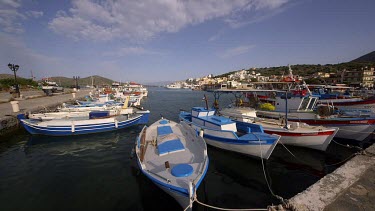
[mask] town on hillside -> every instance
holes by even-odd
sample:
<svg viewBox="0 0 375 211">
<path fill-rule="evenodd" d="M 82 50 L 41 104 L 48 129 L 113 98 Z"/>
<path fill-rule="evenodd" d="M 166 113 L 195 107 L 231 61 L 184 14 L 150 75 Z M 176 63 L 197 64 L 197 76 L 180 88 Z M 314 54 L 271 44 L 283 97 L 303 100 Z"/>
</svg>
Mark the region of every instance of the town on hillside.
<svg viewBox="0 0 375 211">
<path fill-rule="evenodd" d="M 166 85 L 166 88 L 174 89 L 185 88 L 190 88 L 194 90 L 202 90 L 226 88 L 237 89 L 244 89 L 253 88 L 253 84 L 261 82 L 279 82 L 283 81 L 287 82 L 296 81 L 304 81 L 308 84 L 337 85 L 348 86 L 357 89 L 373 89 L 375 82 L 374 66 L 363 65 L 352 68 L 345 68 L 340 70 L 328 71 L 315 71 L 311 74 L 294 74 L 293 67 L 290 66 L 282 68 L 285 69 L 278 74 L 268 74 L 262 69 L 253 68 L 246 70 L 244 69 L 216 76 L 212 74 L 199 78 L 190 78 L 184 81 L 177 81 L 171 84 Z"/>
</svg>

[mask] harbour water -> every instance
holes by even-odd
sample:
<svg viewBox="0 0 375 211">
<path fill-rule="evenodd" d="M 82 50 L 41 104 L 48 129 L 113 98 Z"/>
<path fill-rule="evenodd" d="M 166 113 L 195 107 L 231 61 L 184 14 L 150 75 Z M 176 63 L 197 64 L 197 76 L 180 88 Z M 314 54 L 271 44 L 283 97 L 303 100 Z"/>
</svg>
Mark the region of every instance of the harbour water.
<svg viewBox="0 0 375 211">
<path fill-rule="evenodd" d="M 143 126 L 135 126 L 116 132 L 70 137 L 58 137 L 32 136 L 22 129 L 0 141 L 0 198 L 1 210 L 182 210 L 177 202 L 139 173 L 135 160 L 132 156 L 132 151 L 136 137 Z M 337 168 L 357 150 L 331 143 L 326 153 L 308 149 L 278 145 L 269 160 L 265 161 L 214 148 L 209 146 L 208 153 L 210 160 L 210 164 L 207 174 L 198 191 L 198 200 L 204 203 L 223 208 L 265 208 L 269 205 L 281 203 L 273 194 L 287 199 L 304 190 L 324 176 Z M 148 98 L 144 98 L 142 106 L 151 111 L 149 125 L 162 116 L 177 122 L 180 109 L 189 110 L 194 106 L 204 106 L 203 95 L 207 95 L 210 105 L 214 97 L 208 92 L 185 90 L 171 90 L 163 88 L 149 88 Z M 220 105 L 224 106 L 234 99 L 231 95 L 222 95 Z M 208 210 L 204 206 L 195 204 L 194 210 Z"/>
</svg>

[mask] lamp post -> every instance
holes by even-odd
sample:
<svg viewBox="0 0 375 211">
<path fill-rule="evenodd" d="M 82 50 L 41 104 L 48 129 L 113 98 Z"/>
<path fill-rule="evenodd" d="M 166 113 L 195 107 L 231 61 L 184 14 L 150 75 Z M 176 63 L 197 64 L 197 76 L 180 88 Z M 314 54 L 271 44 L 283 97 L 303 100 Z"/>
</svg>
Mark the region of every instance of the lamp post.
<svg viewBox="0 0 375 211">
<path fill-rule="evenodd" d="M 19 68 L 19 65 L 11 64 L 9 62 L 8 66 L 14 73 L 15 85 L 17 98 L 21 97 L 20 96 L 19 86 L 17 82 L 17 80 L 16 73 Z"/>
<path fill-rule="evenodd" d="M 81 78 L 78 76 L 73 76 L 73 78 L 75 81 L 75 87 L 78 91 L 78 80 Z"/>
</svg>

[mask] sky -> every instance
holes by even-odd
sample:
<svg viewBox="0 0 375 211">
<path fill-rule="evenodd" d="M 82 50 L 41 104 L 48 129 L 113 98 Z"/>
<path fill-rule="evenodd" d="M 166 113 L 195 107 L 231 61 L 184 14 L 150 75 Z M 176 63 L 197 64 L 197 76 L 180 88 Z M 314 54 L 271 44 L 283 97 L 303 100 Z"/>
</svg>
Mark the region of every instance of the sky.
<svg viewBox="0 0 375 211">
<path fill-rule="evenodd" d="M 284 66 L 298 64 L 335 64 L 349 61 L 375 50 L 375 0 L 193 0 L 15 0 L 0 0 L 0 65 L 0 73 L 14 73 L 6 66 L 10 63 L 20 65 L 17 75 L 30 79 L 31 74 L 38 79 L 46 77 L 63 76 L 71 78 L 78 76 L 82 78 L 94 75 L 99 75 L 120 82 L 133 81 L 145 84 L 163 81 L 176 81 L 205 76 L 210 74 L 217 75 L 236 70 L 247 69 L 253 67 L 263 67 Z"/>
</svg>

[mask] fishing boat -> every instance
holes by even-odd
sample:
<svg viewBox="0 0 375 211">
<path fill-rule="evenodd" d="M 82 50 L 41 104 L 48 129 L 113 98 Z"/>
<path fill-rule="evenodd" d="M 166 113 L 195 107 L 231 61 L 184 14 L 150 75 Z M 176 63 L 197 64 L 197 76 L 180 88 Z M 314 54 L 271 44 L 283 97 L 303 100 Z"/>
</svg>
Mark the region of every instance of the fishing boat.
<svg viewBox="0 0 375 211">
<path fill-rule="evenodd" d="M 30 119 L 41 120 L 63 119 L 76 118 L 82 118 L 89 117 L 91 111 L 106 111 L 108 112 L 108 116 L 112 116 L 129 114 L 136 113 L 143 110 L 135 107 L 129 107 L 125 106 L 119 107 L 98 107 L 94 106 L 92 107 L 84 107 L 87 109 L 83 109 L 83 107 L 74 109 L 70 108 L 70 110 L 64 111 L 65 109 L 58 110 L 57 112 L 32 113 L 30 113 L 26 114 L 26 118 Z"/>
<path fill-rule="evenodd" d="M 341 110 L 331 105 L 321 104 L 317 105 L 318 98 L 310 95 L 302 96 L 296 96 L 290 93 L 277 92 L 275 99 L 275 110 L 265 110 L 257 109 L 257 116 L 265 118 L 279 119 L 283 118 L 289 121 L 300 122 L 312 125 L 321 125 L 327 127 L 338 127 L 339 131 L 336 133 L 335 138 L 354 140 L 360 142 L 372 137 L 372 134 L 375 128 L 375 114 L 368 110 Z"/>
<path fill-rule="evenodd" d="M 20 122 L 23 127 L 31 134 L 37 134 L 53 136 L 63 136 L 78 135 L 111 131 L 122 129 L 128 127 L 139 124 L 147 124 L 150 112 L 147 110 L 143 110 L 132 113 L 116 115 L 112 116 L 109 111 L 90 111 L 89 115 L 79 116 L 73 116 L 65 118 L 28 119 L 26 114 L 21 114 L 17 115 L 17 118 Z"/>
<path fill-rule="evenodd" d="M 162 118 L 151 125 L 144 127 L 137 138 L 135 150 L 137 158 L 138 165 L 142 173 L 155 184 L 172 197 L 180 204 L 183 209 L 191 209 L 195 197 L 196 191 L 204 178 L 208 168 L 209 162 L 206 143 L 202 137 L 198 136 L 195 130 L 185 122 L 178 123 Z"/>
<path fill-rule="evenodd" d="M 218 114 L 232 119 L 237 122 L 253 123 L 261 125 L 266 133 L 271 134 L 276 134 L 281 136 L 279 143 L 301 147 L 304 147 L 318 150 L 325 151 L 335 135 L 340 130 L 336 127 L 329 128 L 321 126 L 312 126 L 305 123 L 296 122 L 288 121 L 284 119 L 272 119 L 260 118 L 256 116 L 256 111 L 254 108 L 246 107 L 227 107 L 229 108 L 224 108 L 219 111 Z"/>
<path fill-rule="evenodd" d="M 354 110 L 352 109 L 360 110 L 358 109 L 365 110 L 370 110 L 371 112 L 375 112 L 375 97 L 372 95 L 364 97 L 365 96 L 354 96 L 355 91 L 353 87 L 341 86 L 319 85 L 306 85 L 310 91 L 311 95 L 315 96 L 319 98 L 318 104 L 328 104 L 333 106 L 341 110 Z"/>
<path fill-rule="evenodd" d="M 250 123 L 242 124 L 225 117 L 215 115 L 215 109 L 209 109 L 207 105 L 207 99 L 206 102 L 206 107 L 192 107 L 191 112 L 181 111 L 179 117 L 179 119 L 191 124 L 194 129 L 200 132 L 208 144 L 213 146 L 219 148 L 240 153 L 258 158 L 267 159 L 269 158 L 276 145 L 280 138 L 278 135 L 271 135 L 264 133 L 262 126 Z"/>
</svg>

